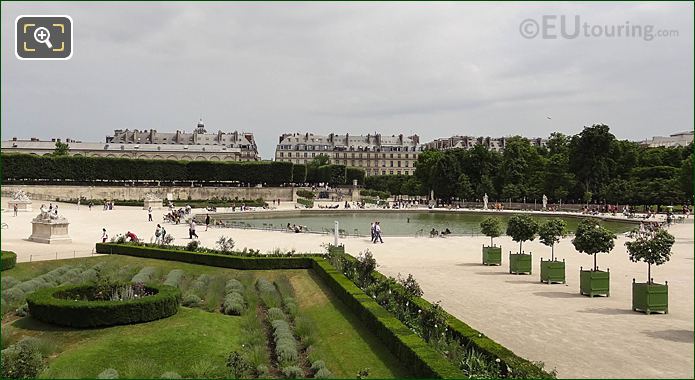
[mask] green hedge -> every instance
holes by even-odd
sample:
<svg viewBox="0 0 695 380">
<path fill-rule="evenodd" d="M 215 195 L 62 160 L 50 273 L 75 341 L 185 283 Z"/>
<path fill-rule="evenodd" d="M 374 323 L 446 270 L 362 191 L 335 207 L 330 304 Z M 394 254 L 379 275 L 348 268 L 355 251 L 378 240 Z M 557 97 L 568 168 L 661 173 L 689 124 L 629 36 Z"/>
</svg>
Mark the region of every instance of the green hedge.
<svg viewBox="0 0 695 380">
<path fill-rule="evenodd" d="M 501 367 L 503 371 L 512 372 L 506 373 L 506 377 L 531 378 L 552 378 L 552 376 L 541 368 L 533 363 L 525 359 L 518 356 L 508 349 L 469 326 L 455 317 L 447 313 L 446 315 L 449 333 L 455 338 L 466 344 L 470 344 L 491 358 L 499 358 L 501 362 Z M 413 301 L 410 307 L 415 310 L 419 309 L 423 310 L 432 308 L 432 304 L 420 297 L 410 297 Z M 403 287 L 397 283 L 391 283 L 390 290 L 396 292 L 405 297 L 407 293 Z M 380 281 L 386 280 L 386 276 L 380 273 L 375 271 L 372 275 L 375 280 Z M 345 253 L 339 247 L 336 253 L 343 254 L 345 258 L 352 261 L 357 261 L 354 257 Z"/>
<path fill-rule="evenodd" d="M 0 270 L 2 271 L 13 268 L 16 264 L 16 253 L 9 251 L 1 251 L 0 254 L 0 260 L 1 258 L 0 266 Z"/>
<path fill-rule="evenodd" d="M 307 178 L 307 166 L 304 164 L 294 164 L 293 169 L 293 173 L 292 182 L 296 184 L 298 184 L 305 183 Z"/>
<path fill-rule="evenodd" d="M 243 183 L 277 185 L 292 182 L 293 164 L 288 162 L 270 161 L 246 162 L 212 161 L 184 161 L 74 156 L 41 156 L 25 154 L 2 154 L 1 158 L 3 163 L 2 180 L 64 180 L 87 181 L 101 180 L 110 181 L 150 180 L 173 181 L 235 181 Z"/>
<path fill-rule="evenodd" d="M 296 202 L 308 208 L 313 208 L 314 204 L 314 201 L 312 200 L 302 198 L 298 198 Z"/>
<path fill-rule="evenodd" d="M 382 200 L 386 200 L 390 197 L 390 193 L 382 191 L 365 189 L 360 191 L 360 195 L 364 197 L 376 198 L 377 197 L 381 199 Z"/>
<path fill-rule="evenodd" d="M 148 288 L 158 290 L 157 294 L 128 301 L 88 301 L 60 298 L 59 295 L 68 293 L 77 294 L 83 293 L 94 289 L 95 285 L 77 285 L 54 288 L 44 288 L 33 293 L 27 297 L 27 303 L 32 317 L 44 322 L 65 326 L 80 328 L 87 328 L 137 323 L 150 321 L 167 317 L 177 313 L 181 296 L 180 289 L 165 285 L 147 285 Z"/>
<path fill-rule="evenodd" d="M 311 191 L 306 190 L 302 189 L 300 189 L 296 192 L 299 197 L 302 197 L 308 199 L 313 199 L 315 196 L 313 192 Z"/>
<path fill-rule="evenodd" d="M 376 335 L 399 360 L 401 364 L 407 367 L 416 377 L 431 378 L 464 378 L 463 373 L 451 363 L 386 310 L 367 295 L 351 281 L 324 259 L 314 259 L 312 268 L 341 300 L 359 317 L 366 327 Z"/>
<path fill-rule="evenodd" d="M 227 255 L 203 252 L 192 252 L 183 250 L 141 246 L 133 245 L 123 245 L 108 243 L 96 243 L 96 249 L 97 253 L 108 254 L 117 254 L 140 257 L 161 259 L 213 266 L 237 269 L 257 270 L 280 269 L 306 269 L 311 268 L 312 257 L 308 256 L 288 257 L 268 257 L 264 256 L 256 257 L 248 257 Z"/>
</svg>

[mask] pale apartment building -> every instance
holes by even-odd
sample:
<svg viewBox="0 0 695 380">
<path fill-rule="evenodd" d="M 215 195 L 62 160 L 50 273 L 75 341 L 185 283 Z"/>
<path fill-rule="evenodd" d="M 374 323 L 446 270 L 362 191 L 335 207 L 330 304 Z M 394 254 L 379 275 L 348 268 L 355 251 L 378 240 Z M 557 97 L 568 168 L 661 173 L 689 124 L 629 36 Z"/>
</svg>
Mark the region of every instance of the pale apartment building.
<svg viewBox="0 0 695 380">
<path fill-rule="evenodd" d="M 482 145 L 491 150 L 501 153 L 505 148 L 507 141 L 510 137 L 499 137 L 495 138 L 491 137 L 486 137 L 464 136 L 457 135 L 446 138 L 439 138 L 427 143 L 424 145 L 426 149 L 442 150 L 457 149 L 471 149 L 476 145 Z M 546 139 L 540 138 L 527 138 L 531 145 L 540 147 L 546 145 Z"/>
<path fill-rule="evenodd" d="M 363 169 L 367 175 L 410 175 L 414 174 L 417 158 L 423 148 L 417 135 L 405 136 L 401 134 L 388 136 L 377 134 L 358 135 L 340 134 L 319 135 L 311 133 L 289 133 L 280 135 L 275 154 L 275 161 L 292 162 L 296 164 L 307 164 L 320 154 L 328 155 L 331 163 Z"/>
</svg>

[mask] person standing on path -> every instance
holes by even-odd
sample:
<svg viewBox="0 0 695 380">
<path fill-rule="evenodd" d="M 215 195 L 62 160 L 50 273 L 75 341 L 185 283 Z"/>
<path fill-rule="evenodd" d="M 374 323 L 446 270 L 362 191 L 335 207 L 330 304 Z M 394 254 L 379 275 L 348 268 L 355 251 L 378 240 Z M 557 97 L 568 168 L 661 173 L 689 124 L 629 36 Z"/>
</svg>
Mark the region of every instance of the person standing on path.
<svg viewBox="0 0 695 380">
<path fill-rule="evenodd" d="M 210 222 L 210 218 L 209 214 L 206 214 L 205 222 L 206 226 L 205 232 L 206 231 L 208 231 L 209 226 Z"/>
<path fill-rule="evenodd" d="M 148 220 L 149 222 L 153 221 L 152 214 L 152 207 L 150 207 L 152 206 L 148 207 Z"/>
<path fill-rule="evenodd" d="M 383 243 L 383 240 L 381 236 L 381 230 L 380 223 L 378 220 L 375 225 L 375 233 L 374 244 L 376 244 L 377 239 L 381 242 L 379 243 Z"/>
<path fill-rule="evenodd" d="M 157 227 L 155 231 L 155 244 L 160 244 L 161 242 L 162 229 L 160 224 L 157 224 Z"/>
<path fill-rule="evenodd" d="M 102 228 L 102 243 L 106 243 L 107 242 L 108 236 L 107 232 L 105 228 Z"/>
<path fill-rule="evenodd" d="M 199 238 L 195 231 L 196 227 L 195 221 L 192 218 L 189 227 L 189 231 L 190 239 L 193 239 L 194 235 L 196 237 L 194 238 Z"/>
<path fill-rule="evenodd" d="M 375 239 L 375 230 L 376 222 L 372 222 L 370 228 L 371 238 L 371 242 L 374 243 Z"/>
<path fill-rule="evenodd" d="M 77 203 L 77 209 L 79 212 L 81 202 L 81 198 L 78 198 Z"/>
<path fill-rule="evenodd" d="M 13 208 L 14 216 L 16 217 L 18 214 L 18 205 L 16 204 L 14 204 Z"/>
</svg>

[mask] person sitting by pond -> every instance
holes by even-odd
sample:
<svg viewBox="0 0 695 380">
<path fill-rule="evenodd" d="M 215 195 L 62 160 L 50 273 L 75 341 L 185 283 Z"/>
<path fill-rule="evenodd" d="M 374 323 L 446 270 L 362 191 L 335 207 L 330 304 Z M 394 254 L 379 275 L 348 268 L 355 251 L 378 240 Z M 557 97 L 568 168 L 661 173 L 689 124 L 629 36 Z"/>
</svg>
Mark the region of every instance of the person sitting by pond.
<svg viewBox="0 0 695 380">
<path fill-rule="evenodd" d="M 444 231 L 440 234 L 443 236 L 450 235 L 451 233 L 450 229 L 448 228 L 446 228 L 445 231 Z"/>
<path fill-rule="evenodd" d="M 134 242 L 138 242 L 139 240 L 137 236 L 133 233 L 130 231 L 129 230 L 126 234 L 126 238 L 130 240 L 128 241 Z"/>
<path fill-rule="evenodd" d="M 439 233 L 435 228 L 431 228 L 433 229 L 430 232 L 430 237 L 435 237 L 439 235 Z"/>
<path fill-rule="evenodd" d="M 299 233 L 301 232 L 301 228 L 295 224 L 292 225 L 294 226 L 292 226 L 295 233 Z"/>
</svg>

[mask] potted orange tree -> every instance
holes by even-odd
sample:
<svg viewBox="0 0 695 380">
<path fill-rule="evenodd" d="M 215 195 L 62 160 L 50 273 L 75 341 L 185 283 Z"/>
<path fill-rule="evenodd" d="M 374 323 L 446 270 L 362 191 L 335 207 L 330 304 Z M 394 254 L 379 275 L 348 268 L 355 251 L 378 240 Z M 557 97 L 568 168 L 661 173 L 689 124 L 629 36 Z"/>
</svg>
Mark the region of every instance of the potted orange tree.
<svg viewBox="0 0 695 380">
<path fill-rule="evenodd" d="M 516 254 L 509 253 L 509 273 L 520 274 L 525 273 L 532 274 L 532 257 L 531 253 L 525 255 L 522 249 L 522 243 L 527 240 L 531 241 L 534 240 L 538 231 L 538 223 L 533 219 L 526 215 L 517 215 L 511 217 L 507 224 L 506 234 L 511 237 L 513 241 L 519 242 L 520 246 L 519 252 Z"/>
<path fill-rule="evenodd" d="M 612 232 L 601 226 L 597 222 L 586 219 L 580 222 L 578 226 L 572 243 L 577 251 L 591 255 L 593 255 L 594 261 L 593 269 L 589 270 L 584 270 L 580 266 L 580 293 L 592 297 L 596 295 L 610 296 L 610 270 L 602 271 L 598 269 L 596 254 L 601 253 L 608 253 L 613 249 L 616 236 Z"/>
<path fill-rule="evenodd" d="M 551 247 L 551 260 L 545 261 L 541 257 L 540 267 L 541 271 L 540 278 L 540 282 L 554 283 L 565 283 L 565 260 L 557 261 L 554 255 L 554 245 L 559 242 L 562 237 L 566 236 L 566 223 L 561 219 L 551 219 L 539 226 L 539 239 L 542 244 Z"/>
<path fill-rule="evenodd" d="M 501 246 L 498 247 L 494 245 L 493 238 L 501 236 L 501 227 L 500 222 L 497 218 L 488 217 L 480 223 L 481 232 L 491 238 L 491 244 L 487 248 L 483 243 L 482 254 L 482 263 L 485 265 L 501 265 Z"/>
<path fill-rule="evenodd" d="M 653 234 L 642 234 L 635 240 L 630 242 L 626 242 L 630 260 L 634 262 L 643 261 L 648 264 L 648 275 L 646 283 L 637 283 L 633 277 L 632 290 L 632 307 L 633 311 L 640 311 L 644 312 L 648 315 L 654 311 L 668 313 L 668 284 L 667 280 L 664 284 L 655 283 L 651 275 L 651 265 L 661 265 L 668 261 L 672 252 L 671 249 L 676 239 L 665 230 L 660 229 Z"/>
</svg>

